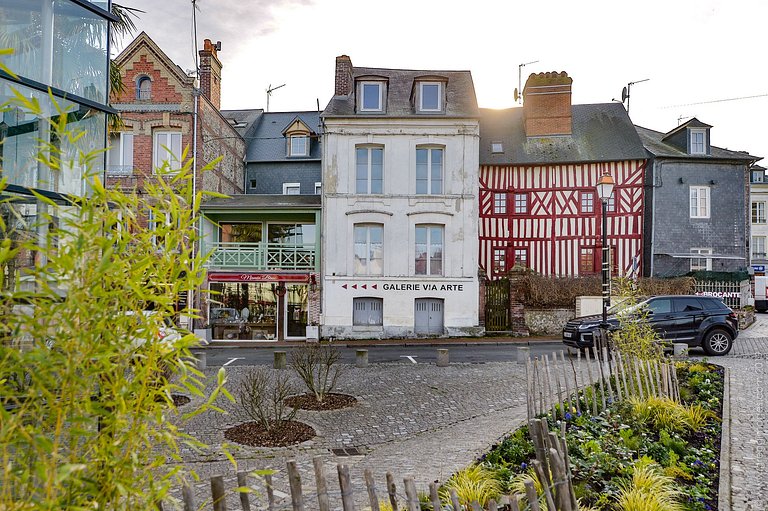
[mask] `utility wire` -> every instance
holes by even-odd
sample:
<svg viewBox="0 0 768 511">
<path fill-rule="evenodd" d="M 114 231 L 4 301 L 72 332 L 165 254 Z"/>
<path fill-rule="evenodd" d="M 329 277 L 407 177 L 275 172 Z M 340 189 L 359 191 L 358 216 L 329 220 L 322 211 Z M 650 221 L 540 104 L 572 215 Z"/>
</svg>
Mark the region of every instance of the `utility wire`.
<svg viewBox="0 0 768 511">
<path fill-rule="evenodd" d="M 726 102 L 735 101 L 765 97 L 768 97 L 768 93 L 764 93 L 766 94 L 761 94 L 748 96 L 720 99 L 689 103 L 683 104 L 664 106 L 659 109 L 666 109 L 699 105 L 705 104 L 709 104 Z"/>
</svg>

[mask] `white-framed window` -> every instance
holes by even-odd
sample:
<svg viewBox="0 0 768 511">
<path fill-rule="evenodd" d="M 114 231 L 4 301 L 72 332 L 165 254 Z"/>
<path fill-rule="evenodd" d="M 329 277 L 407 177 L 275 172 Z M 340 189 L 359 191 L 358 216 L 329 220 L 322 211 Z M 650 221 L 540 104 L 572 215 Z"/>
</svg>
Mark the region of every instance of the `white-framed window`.
<svg viewBox="0 0 768 511">
<path fill-rule="evenodd" d="M 424 224 L 415 226 L 415 275 L 443 275 L 443 250 L 444 228 L 442 225 L 431 225 Z"/>
<path fill-rule="evenodd" d="M 690 271 L 711 271 L 712 267 L 712 257 L 692 257 L 690 263 Z M 712 248 L 691 248 L 690 251 L 693 254 L 702 255 L 706 256 L 712 254 Z"/>
<path fill-rule="evenodd" d="M 155 170 L 163 168 L 166 165 L 165 169 L 172 171 L 181 169 L 182 141 L 182 136 L 181 132 L 164 131 L 158 131 L 154 133 L 153 152 L 154 155 L 153 162 Z"/>
<path fill-rule="evenodd" d="M 528 214 L 528 193 L 514 193 L 514 214 Z"/>
<path fill-rule="evenodd" d="M 172 215 L 168 212 L 164 213 L 158 212 L 152 208 L 148 209 L 147 221 L 147 228 L 152 234 L 152 244 L 157 245 L 160 240 L 165 240 L 165 237 L 172 224 Z"/>
<path fill-rule="evenodd" d="M 300 183 L 291 182 L 293 183 L 283 183 L 283 195 L 300 195 Z"/>
<path fill-rule="evenodd" d="M 710 187 L 706 186 L 690 186 L 690 218 L 710 218 Z"/>
<path fill-rule="evenodd" d="M 416 148 L 416 194 L 443 194 L 443 157 L 444 153 L 442 148 Z"/>
<path fill-rule="evenodd" d="M 761 170 L 757 169 L 759 170 L 752 170 L 751 173 L 751 182 L 754 183 L 763 183 L 766 181 L 765 170 Z"/>
<path fill-rule="evenodd" d="M 580 212 L 583 214 L 587 214 L 594 213 L 594 209 L 595 193 L 590 191 L 581 191 L 580 194 Z"/>
<path fill-rule="evenodd" d="M 356 194 L 379 194 L 383 193 L 383 147 L 356 147 Z"/>
<path fill-rule="evenodd" d="M 442 110 L 442 84 L 439 82 L 419 82 L 419 110 L 427 112 L 438 112 Z"/>
<path fill-rule="evenodd" d="M 384 82 L 364 82 L 359 83 L 360 100 L 359 103 L 359 110 L 365 112 L 379 112 L 383 111 L 383 104 Z"/>
<path fill-rule="evenodd" d="M 383 299 L 371 297 L 359 297 L 353 299 L 353 326 L 383 326 Z"/>
<path fill-rule="evenodd" d="M 354 275 L 383 275 L 383 225 L 379 224 L 358 224 L 354 226 Z"/>
<path fill-rule="evenodd" d="M 152 93 L 152 84 L 151 79 L 147 76 L 142 76 L 137 79 L 136 84 L 136 100 L 150 100 Z"/>
<path fill-rule="evenodd" d="M 514 266 L 528 267 L 528 248 L 516 248 L 513 250 L 514 254 Z"/>
<path fill-rule="evenodd" d="M 307 156 L 309 151 L 309 137 L 305 135 L 291 135 L 289 138 L 289 156 Z"/>
<path fill-rule="evenodd" d="M 607 206 L 607 212 L 616 212 L 616 198 L 619 192 L 619 190 L 615 188 L 614 188 L 613 192 L 608 199 Z"/>
<path fill-rule="evenodd" d="M 492 266 L 494 274 L 504 274 L 506 271 L 506 248 L 493 248 L 493 261 Z"/>
<path fill-rule="evenodd" d="M 766 203 L 763 201 L 756 202 L 751 202 L 751 219 L 753 224 L 766 224 L 766 208 L 765 210 Z"/>
<path fill-rule="evenodd" d="M 751 253 L 753 259 L 767 259 L 766 248 L 766 236 L 752 236 L 751 241 Z"/>
<path fill-rule="evenodd" d="M 492 142 L 491 145 L 491 152 L 494 154 L 504 153 L 503 147 L 503 143 L 501 142 Z"/>
<path fill-rule="evenodd" d="M 314 191 L 315 195 L 320 195 L 322 192 L 322 186 L 321 182 L 315 182 L 314 185 Z"/>
<path fill-rule="evenodd" d="M 504 192 L 494 192 L 493 197 L 493 213 L 496 215 L 505 215 L 507 212 L 507 194 Z"/>
<path fill-rule="evenodd" d="M 123 133 L 114 133 L 110 135 L 110 147 L 107 156 L 107 173 L 114 175 L 131 175 L 133 167 L 133 155 L 134 137 L 133 133 Z"/>
<path fill-rule="evenodd" d="M 690 154 L 706 154 L 706 129 L 690 129 Z"/>
</svg>

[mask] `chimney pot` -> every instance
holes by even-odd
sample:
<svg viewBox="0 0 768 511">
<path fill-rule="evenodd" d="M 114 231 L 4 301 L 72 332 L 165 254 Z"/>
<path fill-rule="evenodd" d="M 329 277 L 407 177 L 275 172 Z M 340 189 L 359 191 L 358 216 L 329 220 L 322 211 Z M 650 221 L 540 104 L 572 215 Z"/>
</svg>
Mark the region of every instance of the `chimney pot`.
<svg viewBox="0 0 768 511">
<path fill-rule="evenodd" d="M 221 77 L 222 65 L 217 56 L 217 52 L 221 47 L 221 42 L 219 41 L 214 45 L 210 39 L 206 38 L 203 45 L 203 49 L 199 50 L 200 80 L 200 89 L 203 95 L 214 105 L 216 109 L 220 109 L 221 93 Z"/>
</svg>

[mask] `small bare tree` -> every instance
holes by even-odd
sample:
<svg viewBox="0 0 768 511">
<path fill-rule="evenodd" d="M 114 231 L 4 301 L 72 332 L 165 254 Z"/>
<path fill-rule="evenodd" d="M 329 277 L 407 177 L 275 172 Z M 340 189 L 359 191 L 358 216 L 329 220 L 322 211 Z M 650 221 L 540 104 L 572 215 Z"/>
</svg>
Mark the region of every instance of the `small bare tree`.
<svg viewBox="0 0 768 511">
<path fill-rule="evenodd" d="M 296 393 L 295 389 L 289 374 L 264 367 L 252 367 L 245 375 L 237 391 L 237 401 L 240 405 L 239 414 L 241 418 L 258 422 L 267 431 L 280 426 L 283 422 L 293 420 L 299 410 L 289 408 L 285 403 L 286 398 Z"/>
<path fill-rule="evenodd" d="M 328 345 L 308 344 L 291 351 L 291 364 L 293 368 L 305 384 L 310 393 L 314 394 L 317 403 L 322 403 L 325 398 L 335 387 L 338 378 L 343 369 L 338 364 L 341 358 L 341 353 L 334 347 Z"/>
</svg>

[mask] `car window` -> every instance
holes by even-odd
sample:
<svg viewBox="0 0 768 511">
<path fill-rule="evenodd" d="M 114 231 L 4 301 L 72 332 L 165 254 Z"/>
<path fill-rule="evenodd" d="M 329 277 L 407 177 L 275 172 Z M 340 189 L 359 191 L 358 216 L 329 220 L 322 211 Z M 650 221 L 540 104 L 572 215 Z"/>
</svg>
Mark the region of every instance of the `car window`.
<svg viewBox="0 0 768 511">
<path fill-rule="evenodd" d="M 717 298 L 700 298 L 699 300 L 702 304 L 706 310 L 724 310 L 728 308 L 721 299 Z"/>
<path fill-rule="evenodd" d="M 656 299 L 647 302 L 647 307 L 650 312 L 654 314 L 661 314 L 673 312 L 672 311 L 671 299 Z"/>
<path fill-rule="evenodd" d="M 683 297 L 679 298 L 676 298 L 673 300 L 675 308 L 675 312 L 688 312 L 703 311 L 703 306 L 697 298 L 689 297 Z"/>
</svg>

